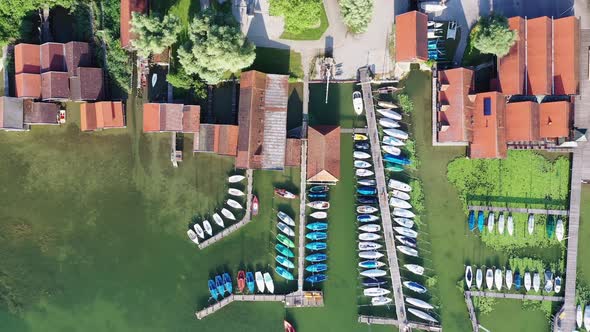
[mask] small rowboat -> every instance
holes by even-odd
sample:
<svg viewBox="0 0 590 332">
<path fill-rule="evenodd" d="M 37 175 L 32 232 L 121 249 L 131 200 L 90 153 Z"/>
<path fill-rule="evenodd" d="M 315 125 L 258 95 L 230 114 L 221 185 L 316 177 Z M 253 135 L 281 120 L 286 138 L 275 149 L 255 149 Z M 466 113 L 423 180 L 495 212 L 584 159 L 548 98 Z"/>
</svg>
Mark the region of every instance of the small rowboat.
<svg viewBox="0 0 590 332">
<path fill-rule="evenodd" d="M 389 188 L 405 192 L 409 192 L 412 190 L 411 186 L 403 182 L 397 180 L 391 179 L 388 182 L 388 186 Z"/>
<path fill-rule="evenodd" d="M 529 272 L 525 272 L 524 278 L 524 282 L 525 290 L 528 292 L 530 290 L 531 286 L 531 274 Z"/>
<path fill-rule="evenodd" d="M 412 207 L 412 205 L 408 202 L 404 200 L 399 199 L 394 197 L 391 197 L 389 201 L 390 206 L 391 206 L 404 209 L 411 209 Z"/>
<path fill-rule="evenodd" d="M 584 315 L 583 319 L 584 327 L 586 328 L 587 332 L 590 327 L 590 305 L 586 305 L 584 311 Z"/>
<path fill-rule="evenodd" d="M 399 139 L 405 140 L 406 139 L 409 137 L 407 133 L 399 129 L 384 129 L 383 131 L 386 135 L 398 138 Z"/>
<path fill-rule="evenodd" d="M 360 204 L 377 204 L 378 202 L 376 197 L 372 196 L 358 196 L 357 198 L 357 202 Z"/>
<path fill-rule="evenodd" d="M 392 219 L 401 226 L 408 228 L 413 228 L 414 224 L 414 222 L 412 219 L 406 218 L 396 217 Z"/>
<path fill-rule="evenodd" d="M 400 126 L 400 124 L 398 122 L 388 118 L 383 118 L 379 119 L 379 125 L 380 125 L 385 128 L 399 128 Z"/>
<path fill-rule="evenodd" d="M 236 219 L 233 213 L 230 211 L 224 208 L 221 211 L 221 212 L 227 219 L 232 220 L 236 220 Z"/>
<path fill-rule="evenodd" d="M 313 231 L 322 231 L 327 230 L 328 226 L 328 224 L 324 222 L 315 222 L 306 225 L 306 228 Z"/>
<path fill-rule="evenodd" d="M 239 175 L 233 175 L 228 178 L 228 182 L 231 183 L 237 183 L 243 181 L 245 178 L 245 176 Z"/>
<path fill-rule="evenodd" d="M 309 262 L 321 262 L 326 260 L 327 258 L 328 257 L 324 254 L 318 253 L 314 254 L 312 254 L 305 257 L 305 260 Z"/>
<path fill-rule="evenodd" d="M 406 268 L 411 272 L 417 275 L 423 275 L 423 274 L 425 270 L 422 266 L 414 264 L 405 264 L 404 267 Z"/>
<path fill-rule="evenodd" d="M 356 209 L 357 213 L 366 214 L 368 214 L 373 213 L 378 211 L 378 209 L 374 207 L 366 205 L 361 205 L 363 206 L 358 206 Z"/>
<path fill-rule="evenodd" d="M 327 278 L 327 276 L 323 274 L 316 274 L 305 278 L 305 281 L 313 284 L 314 283 L 319 283 L 325 281 Z"/>
<path fill-rule="evenodd" d="M 371 305 L 376 306 L 383 306 L 388 304 L 392 302 L 393 301 L 391 298 L 385 297 L 375 297 L 371 298 Z"/>
<path fill-rule="evenodd" d="M 330 207 L 330 203 L 326 201 L 315 201 L 307 204 L 310 208 L 320 210 L 325 210 L 329 208 Z"/>
<path fill-rule="evenodd" d="M 428 314 L 422 311 L 412 308 L 408 308 L 408 311 L 417 317 L 421 318 L 421 319 L 435 323 L 439 322 L 435 318 Z"/>
<path fill-rule="evenodd" d="M 279 219 L 287 225 L 295 227 L 295 222 L 290 216 L 285 213 L 281 211 L 279 211 L 277 215 Z"/>
<path fill-rule="evenodd" d="M 329 191 L 329 187 L 328 186 L 318 185 L 316 186 L 314 186 L 309 189 L 309 192 L 314 193 L 324 193 Z"/>
<path fill-rule="evenodd" d="M 533 289 L 536 291 L 534 292 L 539 292 L 540 288 L 540 277 L 539 273 L 534 273 L 533 278 Z"/>
<path fill-rule="evenodd" d="M 238 202 L 232 199 L 228 199 L 227 202 L 227 204 L 231 207 L 235 209 L 243 209 L 243 206 Z"/>
<path fill-rule="evenodd" d="M 476 271 L 476 285 L 477 289 L 481 289 L 483 280 L 483 273 L 482 269 L 478 268 Z"/>
<path fill-rule="evenodd" d="M 285 257 L 292 258 L 294 257 L 294 253 L 288 248 L 285 246 L 279 243 L 278 242 L 275 246 L 275 250 Z"/>
<path fill-rule="evenodd" d="M 366 161 L 362 160 L 355 160 L 354 163 L 354 167 L 357 168 L 369 168 L 373 165 L 372 164 Z"/>
<path fill-rule="evenodd" d="M 384 160 L 391 163 L 404 166 L 406 165 L 410 165 L 412 163 L 411 162 L 408 158 L 399 156 L 397 156 L 390 154 L 386 154 L 383 156 L 383 160 Z"/>
<path fill-rule="evenodd" d="M 384 255 L 385 254 L 375 251 L 362 251 L 358 253 L 359 258 L 368 259 L 379 259 L 383 257 Z"/>
<path fill-rule="evenodd" d="M 414 218 L 415 216 L 416 215 L 412 212 L 408 210 L 399 208 L 394 208 L 392 214 L 395 216 L 407 218 Z"/>
<path fill-rule="evenodd" d="M 504 214 L 500 214 L 498 220 L 498 231 L 500 235 L 503 235 L 505 227 L 505 221 Z"/>
<path fill-rule="evenodd" d="M 366 177 L 374 175 L 374 172 L 366 169 L 358 169 L 355 171 L 355 175 L 358 177 Z"/>
<path fill-rule="evenodd" d="M 387 280 L 383 278 L 363 278 L 362 281 L 362 285 L 366 287 L 378 287 L 387 284 Z"/>
<path fill-rule="evenodd" d="M 212 298 L 217 301 L 219 296 L 219 294 L 218 292 L 214 281 L 210 279 L 209 281 L 208 279 L 208 287 Z"/>
<path fill-rule="evenodd" d="M 368 269 L 370 270 L 365 270 L 360 272 L 360 275 L 365 277 L 369 277 L 373 278 L 378 277 L 382 277 L 388 274 L 387 273 L 387 272 L 383 270 L 377 269 Z"/>
<path fill-rule="evenodd" d="M 218 293 L 223 297 L 225 293 L 225 289 L 222 277 L 218 275 L 216 276 L 215 277 L 215 285 Z"/>
<path fill-rule="evenodd" d="M 353 138 L 355 142 L 356 141 L 364 141 L 368 140 L 368 137 L 366 135 L 360 134 L 354 134 Z"/>
<path fill-rule="evenodd" d="M 384 163 L 385 170 L 393 172 L 402 172 L 404 171 L 404 167 L 401 165 L 396 164 L 387 162 Z"/>
<path fill-rule="evenodd" d="M 507 270 L 505 276 L 506 285 L 508 290 L 510 290 L 512 286 L 513 280 L 513 275 L 511 270 Z"/>
<path fill-rule="evenodd" d="M 514 225 L 513 218 L 510 214 L 507 218 L 507 225 L 506 225 L 508 233 L 511 236 L 513 236 L 514 230 Z"/>
<path fill-rule="evenodd" d="M 491 269 L 487 269 L 486 272 L 486 285 L 488 289 L 488 290 L 492 290 L 493 286 L 494 276 L 493 270 Z"/>
<path fill-rule="evenodd" d="M 393 227 L 394 231 L 397 233 L 407 237 L 413 238 L 417 238 L 418 233 L 415 231 L 409 228 L 403 227 Z"/>
<path fill-rule="evenodd" d="M 430 309 L 434 309 L 434 307 L 428 303 L 422 300 L 414 298 L 408 297 L 406 298 L 406 302 L 414 306 L 425 309 L 430 310 Z"/>
<path fill-rule="evenodd" d="M 326 219 L 327 217 L 327 212 L 321 211 L 316 211 L 318 212 L 311 213 L 310 216 L 311 217 L 315 219 Z"/>
<path fill-rule="evenodd" d="M 289 248 L 294 248 L 295 246 L 294 242 L 288 238 L 288 237 L 283 234 L 277 234 L 276 239 L 282 244 L 288 247 Z"/>
<path fill-rule="evenodd" d="M 563 240 L 565 232 L 565 229 L 564 224 L 562 219 L 558 219 L 555 232 L 557 240 L 560 242 Z"/>
<path fill-rule="evenodd" d="M 319 263 L 321 264 L 315 264 L 307 266 L 305 269 L 307 272 L 311 272 L 314 273 L 326 271 L 328 266 L 325 264 Z"/>
<path fill-rule="evenodd" d="M 582 305 L 578 305 L 577 307 L 576 314 L 576 320 L 577 328 L 580 329 L 581 329 L 583 322 L 583 310 Z"/>
<path fill-rule="evenodd" d="M 417 247 L 417 243 L 416 238 L 406 237 L 407 236 L 396 235 L 395 237 L 400 243 L 404 245 L 412 248 L 416 248 Z"/>
<path fill-rule="evenodd" d="M 284 189 L 279 188 L 275 188 L 274 191 L 278 196 L 287 199 L 294 199 L 298 196 Z"/>
<path fill-rule="evenodd" d="M 353 156 L 356 159 L 367 159 L 371 158 L 371 155 L 369 153 L 361 151 L 354 151 Z"/>
<path fill-rule="evenodd" d="M 534 219 L 534 214 L 530 214 L 528 220 L 528 232 L 531 236 L 533 232 L 535 224 Z"/>
<path fill-rule="evenodd" d="M 363 150 L 369 150 L 370 148 L 370 147 L 369 143 L 365 142 L 358 142 L 354 144 L 354 148 L 356 149 Z"/>
<path fill-rule="evenodd" d="M 203 223 L 203 227 L 206 233 L 210 236 L 211 236 L 213 232 L 212 233 L 212 228 L 210 222 L 208 220 L 204 220 Z"/>
<path fill-rule="evenodd" d="M 285 320 L 284 321 L 284 332 L 296 332 L 294 328 L 290 323 Z"/>
<path fill-rule="evenodd" d="M 327 248 L 327 244 L 324 242 L 312 242 L 305 245 L 306 249 L 314 251 L 323 250 L 324 250 Z"/>
<path fill-rule="evenodd" d="M 233 290 L 233 284 L 231 276 L 227 273 L 223 273 L 222 278 L 223 276 L 224 286 L 225 288 L 228 293 L 228 294 L 232 294 Z"/>
<path fill-rule="evenodd" d="M 255 279 L 257 288 L 260 293 L 264 293 L 265 289 L 265 287 L 263 275 L 260 271 L 256 271 L 258 272 L 255 272 Z"/>
<path fill-rule="evenodd" d="M 237 275 L 238 292 L 243 293 L 244 290 L 246 286 L 246 280 L 245 271 L 241 270 L 240 270 Z"/>
<path fill-rule="evenodd" d="M 401 252 L 407 255 L 414 257 L 418 257 L 418 251 L 415 249 L 405 246 L 397 246 L 397 249 Z"/>
<path fill-rule="evenodd" d="M 388 108 L 398 108 L 398 105 L 395 104 L 390 102 L 384 101 L 379 101 L 378 104 L 379 107 Z"/>
<path fill-rule="evenodd" d="M 391 291 L 384 288 L 374 287 L 372 288 L 367 288 L 363 290 L 363 295 L 369 297 L 377 297 L 389 294 Z"/>
<path fill-rule="evenodd" d="M 377 260 L 367 260 L 359 262 L 358 266 L 362 268 L 371 269 L 373 269 L 385 266 L 385 263 L 382 262 Z"/>
<path fill-rule="evenodd" d="M 285 224 L 281 222 L 280 221 L 277 225 L 277 228 L 286 235 L 291 237 L 295 236 L 295 234 L 293 230 L 288 226 Z"/>
<path fill-rule="evenodd" d="M 259 202 L 257 196 L 254 195 L 252 201 L 252 215 L 254 216 L 258 215 L 259 207 Z"/>
<path fill-rule="evenodd" d="M 466 268 L 465 273 L 465 282 L 468 290 L 469 289 L 470 289 L 472 285 L 473 279 L 472 267 L 468 265 Z"/>
<path fill-rule="evenodd" d="M 488 218 L 488 222 L 487 227 L 488 225 L 488 230 L 490 233 L 493 232 L 495 223 L 495 217 L 493 212 L 490 212 Z"/>
<path fill-rule="evenodd" d="M 382 115 L 383 116 L 390 119 L 399 121 L 400 119 L 401 121 L 402 117 L 399 113 L 394 111 L 391 109 L 377 109 L 376 111 Z"/>
<path fill-rule="evenodd" d="M 359 230 L 365 232 L 377 232 L 381 231 L 381 226 L 377 224 L 366 224 L 358 227 Z"/>
<path fill-rule="evenodd" d="M 405 144 L 405 142 L 397 138 L 390 136 L 384 136 L 382 142 L 386 145 L 395 146 L 399 147 L 400 146 L 404 146 Z"/>
<path fill-rule="evenodd" d="M 204 236 L 204 232 L 201 226 L 197 223 L 195 223 L 193 227 L 196 233 L 200 238 L 204 239 L 205 235 Z"/>
<path fill-rule="evenodd" d="M 361 233 L 358 235 L 358 239 L 361 241 L 375 241 L 381 239 L 381 236 L 377 234 L 373 233 Z"/>
<path fill-rule="evenodd" d="M 373 242 L 359 242 L 358 245 L 358 250 L 362 251 L 371 250 L 376 250 L 381 248 L 382 246 L 381 244 Z"/>
<path fill-rule="evenodd" d="M 312 233 L 308 233 L 304 236 L 308 239 L 314 241 L 323 240 L 327 239 L 327 233 L 325 232 L 310 232 Z"/>
<path fill-rule="evenodd" d="M 274 283 L 271 276 L 268 272 L 267 272 L 263 274 L 263 277 L 264 283 L 267 289 L 271 294 L 274 293 Z M 277 267 L 277 269 L 279 268 L 283 269 L 281 267 Z"/>
<path fill-rule="evenodd" d="M 393 93 L 399 90 L 399 88 L 391 86 L 387 86 L 385 87 L 381 87 L 377 89 L 377 92 L 380 94 L 386 94 Z"/>
<path fill-rule="evenodd" d="M 363 111 L 363 102 L 361 93 L 359 91 L 355 91 L 352 93 L 353 103 L 353 108 L 355 112 L 356 115 L 361 115 Z"/>
<path fill-rule="evenodd" d="M 244 196 L 245 194 L 241 190 L 234 188 L 229 188 L 227 193 L 233 196 Z"/>
<path fill-rule="evenodd" d="M 418 283 L 413 281 L 404 281 L 402 284 L 407 288 L 415 292 L 422 294 L 427 292 L 427 288 Z"/>
<path fill-rule="evenodd" d="M 289 269 L 294 269 L 294 263 L 292 262 L 287 258 L 283 256 L 279 255 L 278 254 L 275 258 L 276 262 Z"/>
<path fill-rule="evenodd" d="M 394 146 L 388 145 L 382 145 L 382 149 L 387 153 L 395 156 L 399 156 L 401 154 L 401 150 L 398 148 Z"/>
<path fill-rule="evenodd" d="M 361 214 L 357 216 L 357 221 L 360 222 L 364 223 L 365 222 L 371 222 L 379 220 L 379 217 L 369 214 Z"/>
<path fill-rule="evenodd" d="M 223 220 L 219 214 L 216 213 L 212 215 L 214 222 L 219 226 L 223 228 L 224 227 L 224 223 Z"/>
<path fill-rule="evenodd" d="M 187 235 L 188 235 L 190 240 L 196 244 L 199 244 L 198 236 L 197 235 L 192 229 L 188 229 L 187 231 Z"/>
<path fill-rule="evenodd" d="M 376 180 L 374 179 L 359 179 L 357 182 L 358 185 L 363 186 L 375 186 L 376 184 Z"/>
</svg>

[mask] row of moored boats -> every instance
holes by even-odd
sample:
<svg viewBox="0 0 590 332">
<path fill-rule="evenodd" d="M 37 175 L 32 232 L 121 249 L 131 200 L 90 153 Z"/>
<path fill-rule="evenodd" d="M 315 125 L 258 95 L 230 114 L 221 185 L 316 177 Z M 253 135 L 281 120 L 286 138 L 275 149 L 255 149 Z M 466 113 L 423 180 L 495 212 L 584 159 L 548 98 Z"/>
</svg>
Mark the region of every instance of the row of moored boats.
<svg viewBox="0 0 590 332">
<path fill-rule="evenodd" d="M 306 238 L 307 242 L 305 246 L 307 253 L 305 260 L 305 270 L 307 275 L 304 280 L 312 284 L 324 282 L 327 278 L 326 272 L 329 266 L 326 264 L 327 256 L 327 245 L 328 215 L 327 210 L 330 206 L 328 199 L 329 187 L 324 185 L 317 185 L 309 188 L 307 197 L 311 201 L 307 204 L 312 210 L 309 216 L 309 220 L 306 224 Z"/>
<path fill-rule="evenodd" d="M 257 289 L 259 293 L 263 293 L 267 292 L 273 294 L 274 292 L 274 283 L 271 275 L 267 272 L 258 271 L 254 273 L 249 271 L 240 270 L 237 274 L 236 279 L 237 283 L 237 287 L 236 291 L 239 293 L 246 293 L 255 294 Z M 208 279 L 208 287 L 212 299 L 217 301 L 222 298 L 233 294 L 234 290 L 233 285 L 234 287 L 233 280 L 229 273 L 225 273 L 216 276 L 212 279 Z"/>
<path fill-rule="evenodd" d="M 292 250 L 295 246 L 293 240 L 295 236 L 295 228 L 296 224 L 292 217 L 280 210 L 277 214 L 278 219 L 277 226 L 280 232 L 277 234 L 276 239 L 275 249 L 277 253 L 274 260 L 278 263 L 275 267 L 275 273 L 287 280 L 294 280 L 294 275 L 290 270 L 294 269 L 295 266 L 294 261 L 295 256 Z M 279 197 L 287 199 L 294 199 L 298 196 L 290 192 L 285 189 L 275 188 L 274 191 Z"/>
<path fill-rule="evenodd" d="M 496 227 L 499 235 L 502 235 L 506 232 L 509 236 L 513 236 L 516 231 L 514 217 L 510 214 L 505 218 L 504 213 L 500 213 L 496 220 L 494 212 L 489 212 L 486 222 L 483 211 L 477 211 L 477 218 L 475 211 L 471 210 L 468 217 L 468 226 L 471 231 L 478 229 L 481 234 L 486 228 L 489 233 L 493 233 Z M 560 242 L 564 239 L 565 233 L 565 226 L 564 221 L 559 217 L 555 223 L 555 219 L 552 215 L 548 215 L 546 221 L 545 228 L 547 237 L 551 239 L 555 233 L 556 239 Z M 528 217 L 526 225 L 527 231 L 529 235 L 532 235 L 535 229 L 535 215 L 531 213 Z"/>
<path fill-rule="evenodd" d="M 485 285 L 489 291 L 495 289 L 499 291 L 504 289 L 511 290 L 513 286 L 516 291 L 520 291 L 524 285 L 525 292 L 533 291 L 538 293 L 541 289 L 546 293 L 560 293 L 562 286 L 562 278 L 555 275 L 552 271 L 547 270 L 543 273 L 526 271 L 522 277 L 519 271 L 513 271 L 509 269 L 495 268 L 496 267 L 488 268 L 482 267 L 475 270 L 475 276 L 472 266 L 467 266 L 465 270 L 465 282 L 467 289 L 471 289 L 474 284 L 477 289 L 482 289 L 484 286 L 484 277 L 485 279 Z"/>
</svg>

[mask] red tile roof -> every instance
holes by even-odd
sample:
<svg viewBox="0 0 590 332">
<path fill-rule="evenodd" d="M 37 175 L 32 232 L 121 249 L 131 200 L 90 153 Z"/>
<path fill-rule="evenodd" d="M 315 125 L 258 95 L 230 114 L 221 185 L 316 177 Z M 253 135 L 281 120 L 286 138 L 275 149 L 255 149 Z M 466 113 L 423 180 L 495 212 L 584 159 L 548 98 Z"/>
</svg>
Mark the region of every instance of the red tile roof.
<svg viewBox="0 0 590 332">
<path fill-rule="evenodd" d="M 148 9 L 148 0 L 121 0 L 120 15 L 120 34 L 121 44 L 124 48 L 130 46 L 130 41 L 133 37 L 131 31 L 131 26 L 132 12 L 147 13 Z"/>
<path fill-rule="evenodd" d="M 516 95 L 523 94 L 524 90 L 525 60 L 525 28 L 525 19 L 521 17 L 513 17 L 508 20 L 509 26 L 511 30 L 517 31 L 518 37 L 516 42 L 510 50 L 509 54 L 501 58 L 500 57 L 498 72 L 500 84 L 500 90 L 506 95 Z"/>
<path fill-rule="evenodd" d="M 507 149 L 505 133 L 505 102 L 504 97 L 501 93 L 495 92 L 477 93 L 476 98 L 471 127 L 472 131 L 472 140 L 470 146 L 470 158 L 502 158 L 506 157 Z"/>
<path fill-rule="evenodd" d="M 53 103 L 37 102 L 30 100 L 24 100 L 23 106 L 24 114 L 24 124 L 58 124 L 59 106 Z"/>
<path fill-rule="evenodd" d="M 309 127 L 308 134 L 307 176 L 307 182 L 335 182 L 339 180 L 340 174 L 340 126 L 316 126 Z"/>
<path fill-rule="evenodd" d="M 69 99 L 70 95 L 69 84 L 69 76 L 67 72 L 54 72 L 52 71 L 41 74 L 41 94 L 43 100 L 65 100 Z"/>
<path fill-rule="evenodd" d="M 183 133 L 199 133 L 200 117 L 200 106 L 192 105 L 186 105 L 183 107 L 182 128 Z"/>
<path fill-rule="evenodd" d="M 194 134 L 193 151 L 196 152 L 209 152 L 223 155 L 236 156 L 237 152 L 238 130 L 238 126 L 234 125 L 208 124 L 200 124 L 199 132 Z"/>
<path fill-rule="evenodd" d="M 579 57 L 580 23 L 577 17 L 571 16 L 554 20 L 554 74 L 554 93 L 559 95 L 562 94 L 568 94 L 572 95 L 578 93 L 579 69 Z"/>
<path fill-rule="evenodd" d="M 67 70 L 66 66 L 65 45 L 60 43 L 47 42 L 40 46 L 40 51 L 41 73 L 52 71 L 58 71 L 62 72 Z"/>
<path fill-rule="evenodd" d="M 123 106 L 122 102 L 101 101 L 103 102 L 89 103 L 84 103 L 80 105 L 81 117 L 81 131 L 88 131 L 100 129 L 117 128 L 122 128 L 125 126 L 124 121 Z"/>
<path fill-rule="evenodd" d="M 160 104 L 156 103 L 147 103 L 143 105 L 143 132 L 160 132 Z"/>
<path fill-rule="evenodd" d="M 28 73 L 39 74 L 41 69 L 40 58 L 40 46 L 38 45 L 21 43 L 16 45 L 14 49 L 15 74 Z"/>
<path fill-rule="evenodd" d="M 468 141 L 467 128 L 466 122 L 470 115 L 473 109 L 473 105 L 468 96 L 472 87 L 473 71 L 465 68 L 456 68 L 454 69 L 439 71 L 439 82 L 441 85 L 441 90 L 439 93 L 438 99 L 441 105 L 441 110 L 438 114 L 438 122 L 440 126 L 438 137 L 438 142 L 464 142 Z"/>
<path fill-rule="evenodd" d="M 428 17 L 426 14 L 416 11 L 412 11 L 396 16 L 395 46 L 396 50 L 395 58 L 397 62 L 410 62 L 420 60 L 428 60 L 427 42 L 428 28 Z"/>
<path fill-rule="evenodd" d="M 143 107 L 143 132 L 197 132 L 198 130 L 195 121 L 199 122 L 200 116 L 200 107 L 190 105 L 162 103 L 146 103 Z M 187 119 L 183 119 L 186 115 Z M 189 131 L 184 131 L 185 129 Z"/>
<path fill-rule="evenodd" d="M 16 97 L 22 97 L 38 99 L 41 98 L 41 75 L 39 74 L 22 73 L 15 75 L 15 93 Z"/>
<path fill-rule="evenodd" d="M 547 17 L 541 17 L 527 20 L 527 71 L 528 89 L 527 94 L 532 95 L 550 95 L 552 92 L 552 63 L 551 42 L 552 38 L 551 25 L 551 19 Z"/>
<path fill-rule="evenodd" d="M 570 103 L 566 101 L 559 101 L 557 102 L 553 102 L 541 103 L 539 107 L 540 123 L 540 136 L 543 138 L 554 138 L 569 137 L 569 133 L 571 117 L 571 110 L 572 108 Z"/>
<path fill-rule="evenodd" d="M 539 104 L 531 101 L 525 101 L 521 102 L 508 103 L 505 110 L 506 118 L 506 141 L 512 142 L 519 141 L 537 141 L 540 139 L 539 132 Z"/>
<path fill-rule="evenodd" d="M 288 138 L 287 143 L 285 155 L 285 166 L 290 167 L 297 167 L 301 165 L 301 139 L 297 138 Z"/>
</svg>

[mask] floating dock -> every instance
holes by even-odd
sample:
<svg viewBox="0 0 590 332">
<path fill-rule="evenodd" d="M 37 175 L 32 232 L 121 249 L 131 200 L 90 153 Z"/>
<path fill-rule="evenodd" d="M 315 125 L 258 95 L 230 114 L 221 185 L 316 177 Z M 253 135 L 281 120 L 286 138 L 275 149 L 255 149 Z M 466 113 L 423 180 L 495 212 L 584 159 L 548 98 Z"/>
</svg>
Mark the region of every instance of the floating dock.
<svg viewBox="0 0 590 332">
<path fill-rule="evenodd" d="M 475 291 L 465 291 L 466 296 L 481 297 L 497 298 L 508 299 L 525 300 L 540 301 L 544 301 L 563 302 L 565 298 L 561 296 L 553 296 L 537 295 L 525 294 L 507 293 L 497 292 Z"/>
<path fill-rule="evenodd" d="M 398 320 L 391 318 L 379 317 L 373 316 L 359 315 L 358 322 L 370 325 L 372 324 L 379 325 L 386 325 L 399 326 L 400 322 Z M 407 328 L 420 330 L 425 331 L 436 331 L 434 332 L 442 331 L 442 327 L 438 325 L 434 324 L 429 324 L 410 321 L 406 323 Z"/>
<path fill-rule="evenodd" d="M 569 214 L 569 210 L 560 210 L 540 209 L 518 208 L 506 207 L 484 206 L 477 206 L 469 205 L 468 208 L 469 210 L 480 211 L 505 212 L 509 212 L 531 214 L 538 214 L 551 215 L 568 216 Z"/>
</svg>

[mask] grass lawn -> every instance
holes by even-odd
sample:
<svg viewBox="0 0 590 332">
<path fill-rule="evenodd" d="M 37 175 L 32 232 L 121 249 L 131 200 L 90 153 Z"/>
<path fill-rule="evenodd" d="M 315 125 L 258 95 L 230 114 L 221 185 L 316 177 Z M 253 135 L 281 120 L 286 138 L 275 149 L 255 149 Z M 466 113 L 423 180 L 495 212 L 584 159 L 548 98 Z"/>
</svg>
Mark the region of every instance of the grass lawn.
<svg viewBox="0 0 590 332">
<path fill-rule="evenodd" d="M 330 84 L 328 94 L 329 96 L 327 105 L 325 102 L 326 94 L 326 85 L 323 83 L 309 84 L 310 94 L 309 117 L 310 125 L 320 125 L 339 124 L 342 128 L 365 127 L 366 121 L 364 116 L 357 116 L 354 112 L 352 101 L 352 92 L 358 87 L 352 83 L 346 83 Z"/>
<path fill-rule="evenodd" d="M 320 23 L 317 28 L 310 29 L 300 33 L 296 33 L 285 30 L 280 38 L 284 39 L 295 40 L 316 40 L 320 39 L 329 26 L 328 19 L 323 4 L 321 8 Z"/>
<path fill-rule="evenodd" d="M 498 299 L 493 307 L 492 313 L 480 315 L 479 319 L 480 325 L 491 331 L 504 331 L 509 329 L 511 331 L 549 331 L 550 327 L 549 322 L 543 311 L 539 310 L 523 310 L 523 307 L 520 301 L 517 301 L 505 299 Z M 518 312 L 518 316 L 514 315 Z"/>
<path fill-rule="evenodd" d="M 586 185 L 582 185 L 582 196 L 581 204 L 579 236 L 578 251 L 580 253 L 586 253 L 590 248 L 590 242 L 584 240 L 590 238 L 590 186 Z M 586 289 L 590 288 L 590 255 L 579 254 L 577 263 L 578 265 L 577 284 L 578 288 L 582 287 Z M 586 293 L 584 297 L 586 301 L 590 302 L 590 296 L 589 298 Z"/>
<path fill-rule="evenodd" d="M 200 2 L 192 0 L 150 0 L 150 10 L 152 14 L 157 13 L 162 15 L 169 14 L 173 15 L 179 18 L 182 24 L 185 29 L 189 24 L 193 17 L 200 12 Z"/>
<path fill-rule="evenodd" d="M 250 70 L 252 69 L 261 71 L 267 73 L 288 75 L 292 78 L 297 79 L 302 79 L 304 74 L 301 62 L 301 54 L 297 52 L 283 49 L 267 48 L 258 47 L 256 50 L 256 58 L 251 67 L 244 70 Z"/>
</svg>

